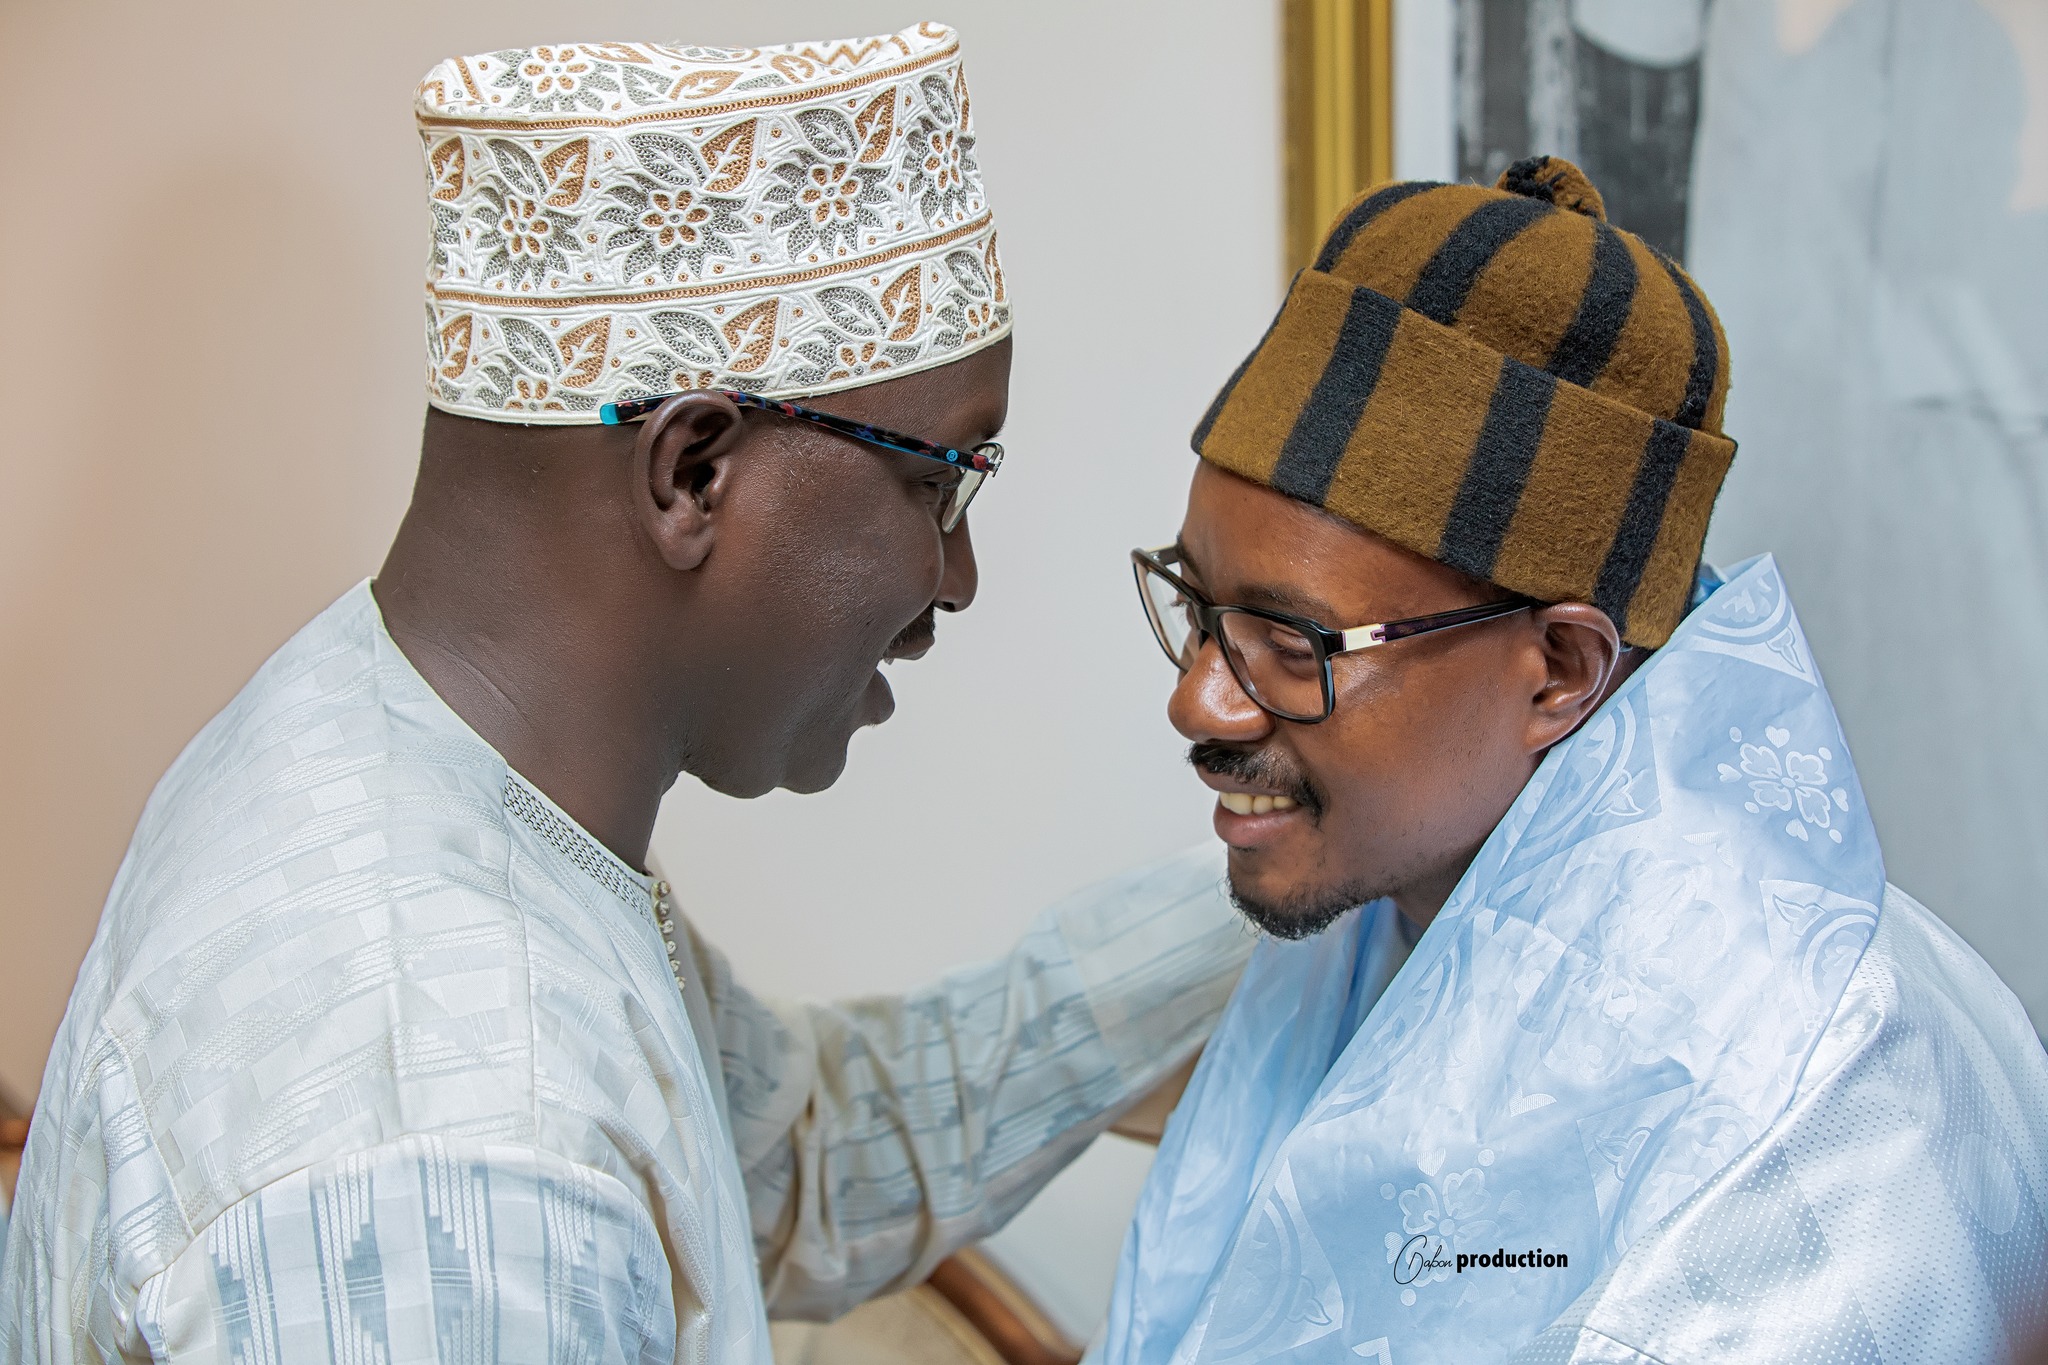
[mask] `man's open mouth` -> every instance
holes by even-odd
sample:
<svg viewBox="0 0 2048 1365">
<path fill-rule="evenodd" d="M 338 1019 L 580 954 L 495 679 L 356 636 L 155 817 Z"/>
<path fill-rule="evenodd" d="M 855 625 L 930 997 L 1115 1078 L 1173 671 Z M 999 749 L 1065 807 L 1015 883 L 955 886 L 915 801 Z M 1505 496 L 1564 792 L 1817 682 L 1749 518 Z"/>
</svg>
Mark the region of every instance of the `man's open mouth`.
<svg viewBox="0 0 2048 1365">
<path fill-rule="evenodd" d="M 1298 803 L 1288 796 L 1238 791 L 1221 791 L 1219 795 L 1219 802 L 1226 810 L 1239 815 L 1256 815 L 1295 809 Z"/>
<path fill-rule="evenodd" d="M 883 653 L 883 660 L 888 663 L 922 658 L 935 645 L 936 609 L 935 605 L 929 607 L 893 639 Z"/>
<path fill-rule="evenodd" d="M 1240 816 L 1275 814 L 1301 809 L 1313 821 L 1320 821 L 1324 804 L 1317 790 L 1296 765 L 1271 750 L 1248 749 L 1204 740 L 1191 746 L 1188 756 L 1200 779 L 1218 793 L 1218 802 L 1225 811 Z"/>
</svg>

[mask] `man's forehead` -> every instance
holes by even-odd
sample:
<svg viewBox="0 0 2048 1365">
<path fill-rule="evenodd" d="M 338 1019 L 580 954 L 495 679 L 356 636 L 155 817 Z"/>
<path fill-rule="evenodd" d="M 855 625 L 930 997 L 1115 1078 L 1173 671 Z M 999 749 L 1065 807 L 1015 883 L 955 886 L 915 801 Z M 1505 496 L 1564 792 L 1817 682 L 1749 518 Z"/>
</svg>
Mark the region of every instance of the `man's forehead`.
<svg viewBox="0 0 2048 1365">
<path fill-rule="evenodd" d="M 1402 611 L 1440 605 L 1447 592 L 1465 587 L 1461 575 L 1335 515 L 1201 461 L 1191 484 L 1187 513 L 1176 543 L 1188 572 L 1205 590 L 1245 605 L 1264 605 L 1315 617 L 1375 610 Z"/>
</svg>

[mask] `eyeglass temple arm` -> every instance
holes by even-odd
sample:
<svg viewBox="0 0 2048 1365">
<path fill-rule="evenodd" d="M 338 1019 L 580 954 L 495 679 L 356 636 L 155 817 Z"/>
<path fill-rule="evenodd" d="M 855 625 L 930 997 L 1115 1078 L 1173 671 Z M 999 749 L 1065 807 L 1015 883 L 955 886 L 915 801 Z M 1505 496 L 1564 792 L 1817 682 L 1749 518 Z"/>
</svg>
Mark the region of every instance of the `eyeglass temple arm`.
<svg viewBox="0 0 2048 1365">
<path fill-rule="evenodd" d="M 1356 627 L 1341 632 L 1342 647 L 1338 652 L 1352 652 L 1419 635 L 1487 621 L 1540 605 L 1535 599 L 1518 598 L 1505 601 L 1487 603 L 1426 616 Z"/>
<path fill-rule="evenodd" d="M 606 425 L 619 425 L 636 420 L 649 414 L 670 398 L 678 395 L 666 394 L 646 398 L 604 403 L 599 410 L 600 421 Z"/>
<path fill-rule="evenodd" d="M 855 420 L 733 390 L 706 390 L 723 395 L 739 405 L 777 413 L 813 423 L 862 441 L 904 454 L 991 476 L 1000 469 L 1003 456 L 1001 446 L 991 440 L 964 451 L 877 428 Z M 682 394 L 670 393 L 603 404 L 598 411 L 602 424 L 617 425 L 635 421 L 652 413 L 664 403 Z"/>
<path fill-rule="evenodd" d="M 606 425 L 620 425 L 648 416 L 671 399 L 687 395 L 679 391 L 604 403 L 599 408 L 599 420 Z M 770 408 L 769 402 L 737 390 L 712 389 L 695 391 L 722 394 L 742 406 Z"/>
</svg>

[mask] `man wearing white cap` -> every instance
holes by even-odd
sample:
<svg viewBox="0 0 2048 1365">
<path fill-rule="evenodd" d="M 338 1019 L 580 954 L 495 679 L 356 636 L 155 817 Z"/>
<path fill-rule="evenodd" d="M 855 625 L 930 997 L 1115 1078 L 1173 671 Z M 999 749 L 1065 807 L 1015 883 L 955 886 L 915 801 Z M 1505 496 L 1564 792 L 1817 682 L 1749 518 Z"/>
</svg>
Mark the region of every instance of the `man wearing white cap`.
<svg viewBox="0 0 2048 1365">
<path fill-rule="evenodd" d="M 419 107 L 435 230 L 427 293 L 430 410 L 414 500 L 385 566 L 290 640 L 176 761 L 145 810 L 74 992 L 40 1095 L 0 1286 L 0 1360 L 766 1360 L 766 1315 L 825 1316 L 923 1276 L 951 1248 L 995 1229 L 1120 1111 L 1189 1057 L 1216 1018 L 1247 948 L 1207 858 L 1171 862 L 1053 908 L 1009 957 L 901 999 L 801 1009 L 749 995 L 643 868 L 660 796 L 684 770 L 735 796 L 830 785 L 854 729 L 886 719 L 892 703 L 875 665 L 929 648 L 935 611 L 966 608 L 977 586 L 965 505 L 1000 463 L 1011 323 L 953 33 L 929 24 L 882 39 L 744 51 L 628 44 L 541 47 L 445 61 L 423 83 Z M 927 840 L 974 837 L 968 811 L 905 811 L 905 857 Z"/>
</svg>

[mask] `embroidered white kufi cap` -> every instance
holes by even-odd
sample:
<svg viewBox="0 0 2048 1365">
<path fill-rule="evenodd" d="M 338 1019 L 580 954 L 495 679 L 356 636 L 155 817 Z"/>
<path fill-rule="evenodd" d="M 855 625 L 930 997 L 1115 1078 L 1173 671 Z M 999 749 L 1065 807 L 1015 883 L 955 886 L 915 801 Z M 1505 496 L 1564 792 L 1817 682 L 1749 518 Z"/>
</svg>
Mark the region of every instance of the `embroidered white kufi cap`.
<svg viewBox="0 0 2048 1365">
<path fill-rule="evenodd" d="M 976 159 L 957 34 L 929 22 L 887 37 L 745 49 L 617 43 L 544 46 L 444 60 L 422 81 L 417 104 L 435 229 L 426 286 L 430 403 L 459 415 L 525 423 L 596 423 L 601 403 L 689 388 L 729 387 L 781 398 L 829 392 L 942 365 L 990 345 L 1010 331 L 1010 312 Z"/>
</svg>

